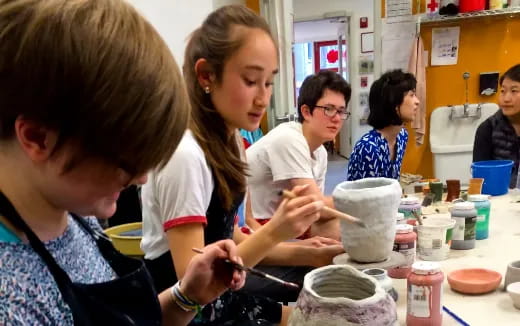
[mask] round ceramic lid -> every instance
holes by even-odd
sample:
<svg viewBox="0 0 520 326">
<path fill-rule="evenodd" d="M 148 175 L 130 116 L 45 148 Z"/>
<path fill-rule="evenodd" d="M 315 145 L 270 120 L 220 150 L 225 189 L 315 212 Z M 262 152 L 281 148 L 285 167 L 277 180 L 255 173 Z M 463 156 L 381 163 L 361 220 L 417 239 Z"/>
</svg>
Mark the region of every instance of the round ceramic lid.
<svg viewBox="0 0 520 326">
<path fill-rule="evenodd" d="M 466 202 L 458 202 L 453 205 L 453 209 L 466 210 L 474 209 L 475 207 L 474 203 L 472 202 L 464 201 Z"/>
<path fill-rule="evenodd" d="M 489 196 L 488 195 L 478 194 L 474 194 L 472 195 L 468 195 L 468 200 L 471 201 L 484 201 L 489 200 Z"/>
<path fill-rule="evenodd" d="M 398 234 L 402 234 L 409 233 L 413 231 L 413 226 L 408 224 L 399 224 L 397 225 L 396 226 L 396 233 Z"/>
<path fill-rule="evenodd" d="M 397 218 L 395 219 L 399 220 L 397 221 L 404 220 L 404 214 L 399 212 L 397 214 Z"/>
<path fill-rule="evenodd" d="M 416 197 L 412 196 L 408 196 L 408 197 L 401 198 L 401 204 L 406 205 L 416 204 L 419 203 L 419 199 Z"/>
<path fill-rule="evenodd" d="M 435 262 L 419 261 L 421 262 L 417 262 L 413 263 L 412 268 L 412 272 L 418 274 L 425 275 L 434 274 L 440 272 L 440 264 L 436 262 Z"/>
</svg>

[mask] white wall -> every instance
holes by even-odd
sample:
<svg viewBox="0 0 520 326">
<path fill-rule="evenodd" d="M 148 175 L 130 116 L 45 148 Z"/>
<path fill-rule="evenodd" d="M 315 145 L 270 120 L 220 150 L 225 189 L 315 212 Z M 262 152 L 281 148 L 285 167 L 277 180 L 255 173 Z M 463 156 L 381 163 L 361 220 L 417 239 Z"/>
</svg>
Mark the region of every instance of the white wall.
<svg viewBox="0 0 520 326">
<path fill-rule="evenodd" d="M 297 22 L 294 23 L 294 43 L 300 43 L 335 40 L 339 37 L 337 31 L 340 26 L 343 26 L 343 23 L 336 23 L 332 22 L 328 19 L 320 20 Z"/>
<path fill-rule="evenodd" d="M 366 54 L 361 53 L 361 33 L 369 32 L 373 32 L 374 24 L 374 0 L 328 0 L 324 1 L 308 0 L 293 0 L 294 12 L 294 17 L 296 21 L 301 20 L 323 18 L 324 14 L 340 11 L 346 11 L 351 14 L 352 23 L 353 28 L 350 32 L 352 55 L 353 68 L 350 74 L 350 81 L 352 88 L 352 95 L 351 104 L 352 114 L 349 125 L 351 129 L 352 137 L 352 145 L 371 127 L 364 125 L 360 125 L 359 120 L 362 113 L 359 109 L 359 98 L 358 93 L 368 91 L 370 87 L 362 89 L 360 86 L 360 78 L 358 66 L 359 57 Z M 360 17 L 368 17 L 368 28 L 359 29 L 359 21 Z M 371 82 L 374 78 L 369 78 L 369 87 Z"/>
<path fill-rule="evenodd" d="M 223 0 L 192 0 L 188 1 L 184 0 L 126 0 L 136 7 L 149 21 L 157 30 L 163 38 L 172 52 L 178 64 L 181 66 L 183 62 L 184 51 L 189 34 L 195 29 L 200 26 L 204 19 L 214 9 L 214 2 L 223 2 Z"/>
<path fill-rule="evenodd" d="M 223 6 L 233 4 L 239 4 L 246 5 L 246 1 L 244 0 L 213 0 L 213 8 L 216 9 Z"/>
</svg>

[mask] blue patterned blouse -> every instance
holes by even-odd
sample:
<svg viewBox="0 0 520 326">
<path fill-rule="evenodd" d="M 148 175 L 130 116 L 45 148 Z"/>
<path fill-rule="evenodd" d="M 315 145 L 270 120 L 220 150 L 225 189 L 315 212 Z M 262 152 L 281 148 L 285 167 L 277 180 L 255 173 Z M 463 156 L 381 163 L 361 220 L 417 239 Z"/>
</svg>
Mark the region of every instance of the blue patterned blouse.
<svg viewBox="0 0 520 326">
<path fill-rule="evenodd" d="M 63 300 L 59 290 L 50 272 L 40 257 L 34 251 L 30 245 L 23 242 L 0 223 L 0 325 L 73 325 L 72 314 L 69 307 Z M 43 243 L 55 259 L 61 268 L 65 270 L 73 282 L 86 283 L 90 284 L 104 282 L 114 279 L 116 275 L 110 266 L 103 258 L 92 236 L 86 233 L 82 228 L 73 218 L 69 216 L 68 226 L 63 234 L 56 239 Z M 92 228 L 101 229 L 95 218 L 86 218 Z"/>
<path fill-rule="evenodd" d="M 399 179 L 402 162 L 408 139 L 408 133 L 406 129 L 402 128 L 397 137 L 396 144 L 396 154 L 394 160 L 390 162 L 390 150 L 387 140 L 377 131 L 373 129 L 366 134 L 356 143 L 349 160 L 347 174 L 347 180 L 351 181 L 369 177 L 384 177 L 388 178 Z"/>
</svg>

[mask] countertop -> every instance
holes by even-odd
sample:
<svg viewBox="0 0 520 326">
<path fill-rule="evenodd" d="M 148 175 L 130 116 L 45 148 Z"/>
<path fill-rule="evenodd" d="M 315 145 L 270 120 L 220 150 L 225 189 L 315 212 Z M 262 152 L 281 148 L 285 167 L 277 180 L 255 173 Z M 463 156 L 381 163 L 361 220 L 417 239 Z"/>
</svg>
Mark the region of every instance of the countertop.
<svg viewBox="0 0 520 326">
<path fill-rule="evenodd" d="M 503 282 L 496 291 L 482 295 L 465 295 L 452 291 L 446 279 L 447 275 L 452 271 L 463 268 L 487 268 L 501 273 L 504 280 L 508 264 L 513 261 L 520 260 L 520 203 L 513 201 L 513 196 L 509 194 L 501 196 L 490 197 L 491 205 L 489 235 L 488 239 L 476 241 L 476 248 L 469 250 L 450 250 L 448 259 L 439 262 L 445 277 L 442 300 L 442 304 L 456 314 L 467 323 L 471 325 L 520 325 L 520 310 L 515 309 L 509 296 L 503 289 Z M 392 279 L 395 288 L 400 296 L 397 305 L 397 310 L 400 325 L 405 325 L 406 319 L 406 279 Z M 453 319 L 445 315 L 443 325 L 461 325 Z"/>
</svg>

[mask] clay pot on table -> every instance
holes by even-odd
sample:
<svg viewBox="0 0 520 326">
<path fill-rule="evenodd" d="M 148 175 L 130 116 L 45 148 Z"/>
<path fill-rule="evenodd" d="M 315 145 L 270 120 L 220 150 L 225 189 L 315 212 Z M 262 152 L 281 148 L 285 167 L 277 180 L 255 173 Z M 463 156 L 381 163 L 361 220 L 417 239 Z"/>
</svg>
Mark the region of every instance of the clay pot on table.
<svg viewBox="0 0 520 326">
<path fill-rule="evenodd" d="M 367 178 L 355 181 L 348 181 L 338 184 L 333 193 L 334 202 L 336 209 L 359 218 L 365 223 L 366 228 L 341 220 L 341 234 L 343 246 L 352 260 L 365 263 L 386 261 L 392 251 L 395 235 L 395 222 L 402 191 L 400 185 L 396 180 L 387 178 Z"/>
<path fill-rule="evenodd" d="M 303 287 L 289 321 L 289 326 L 335 326 L 368 325 L 397 325 L 396 305 L 394 301 L 378 282 L 373 278 L 348 265 L 331 265 L 313 270 L 305 276 Z"/>
<path fill-rule="evenodd" d="M 447 202 L 451 202 L 452 200 L 460 198 L 460 180 L 454 179 L 449 179 L 451 180 L 446 180 L 447 186 L 447 195 L 446 200 Z"/>
</svg>

